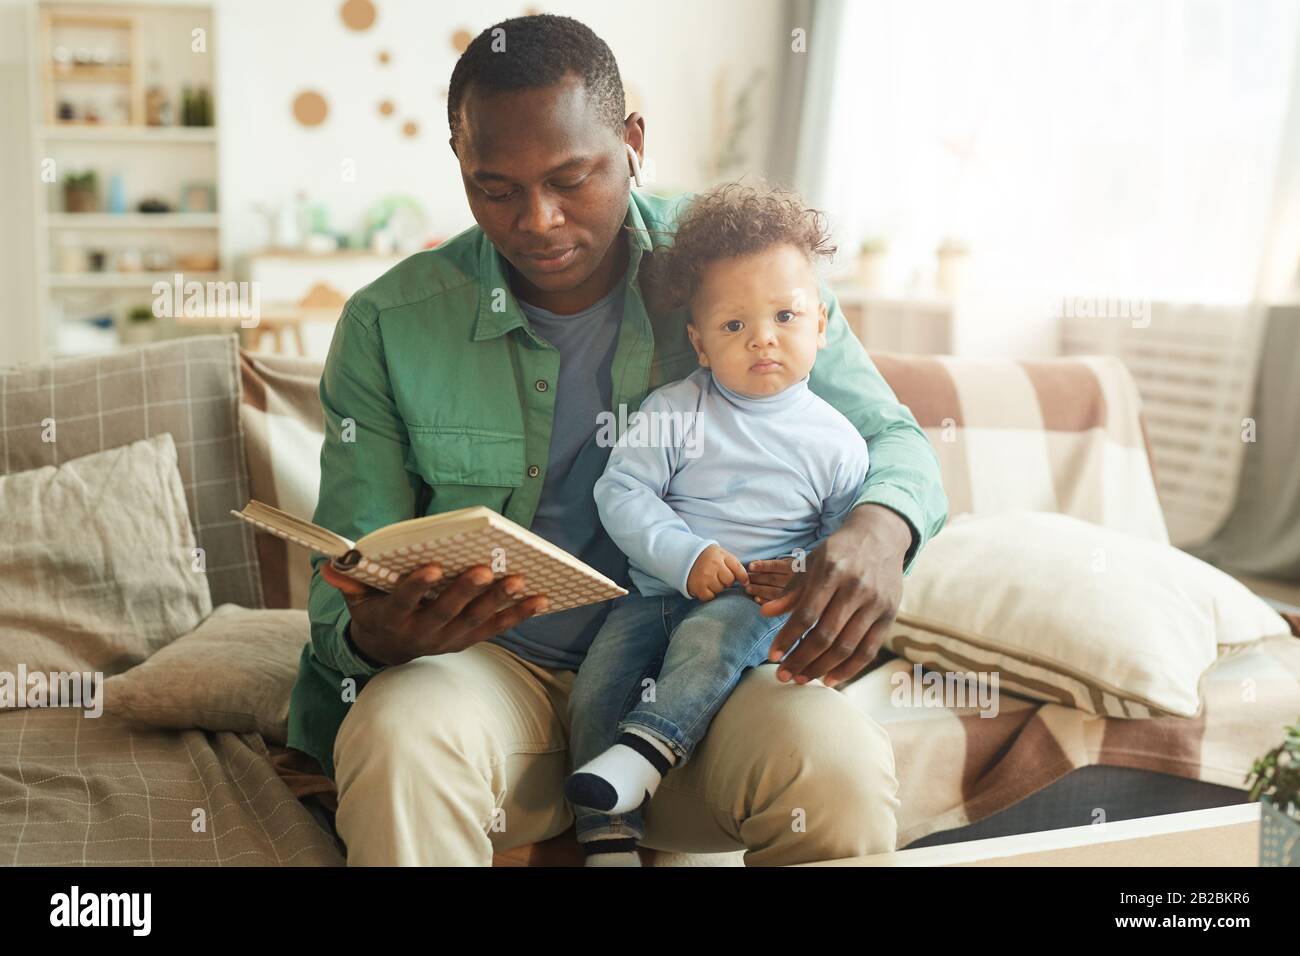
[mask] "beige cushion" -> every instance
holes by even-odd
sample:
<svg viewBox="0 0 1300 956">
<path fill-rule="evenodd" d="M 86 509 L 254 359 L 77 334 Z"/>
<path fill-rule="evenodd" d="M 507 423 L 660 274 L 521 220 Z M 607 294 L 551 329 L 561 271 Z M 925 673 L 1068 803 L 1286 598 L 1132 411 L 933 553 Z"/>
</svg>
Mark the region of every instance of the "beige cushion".
<svg viewBox="0 0 1300 956">
<path fill-rule="evenodd" d="M 247 352 L 241 349 L 239 356 L 242 383 L 240 413 L 249 471 L 251 497 L 310 522 L 314 515 L 320 486 L 320 456 L 325 426 L 319 394 L 322 360 Z M 309 553 L 271 534 L 256 531 L 255 538 L 265 608 L 306 608 L 313 571 Z"/>
<path fill-rule="evenodd" d="M 105 710 L 112 715 L 162 728 L 191 728 L 261 734 L 274 744 L 286 741 L 289 697 L 297 675 L 300 653 L 310 638 L 309 621 L 305 610 L 250 610 L 228 603 L 217 608 L 201 625 L 128 672 L 106 681 Z"/>
<path fill-rule="evenodd" d="M 1014 511 L 991 516 L 958 515 L 927 547 L 912 568 L 894 630 L 885 646 L 911 661 L 952 672 L 997 672 L 1000 689 L 1106 716 L 1139 718 L 1158 715 L 1197 716 L 1201 711 L 1200 680 L 1223 652 L 1289 631 L 1284 619 L 1236 580 L 1180 550 L 1060 514 Z"/>
<path fill-rule="evenodd" d="M 0 548 L 0 670 L 15 672 L 21 663 L 28 671 L 102 672 L 106 677 L 126 670 L 197 625 L 212 609 L 205 571 L 196 569 L 195 540 L 189 519 L 172 436 L 166 433 L 50 466 L 0 477 L 0 512 L 5 518 Z"/>
</svg>

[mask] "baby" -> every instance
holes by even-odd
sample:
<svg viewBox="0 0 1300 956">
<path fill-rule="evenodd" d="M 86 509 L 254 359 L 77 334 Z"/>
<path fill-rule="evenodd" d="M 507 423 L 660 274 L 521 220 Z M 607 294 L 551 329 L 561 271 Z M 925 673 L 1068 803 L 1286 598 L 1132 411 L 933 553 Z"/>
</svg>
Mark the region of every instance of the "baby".
<svg viewBox="0 0 1300 956">
<path fill-rule="evenodd" d="M 730 184 L 700 196 L 680 220 L 674 245 L 662 261 L 662 282 L 689 311 L 688 333 L 701 365 L 691 376 L 650 393 L 638 413 L 650 428 L 628 429 L 614 448 L 594 492 L 601 520 L 612 539 L 627 554 L 634 591 L 614 602 L 576 677 L 570 703 L 572 772 L 565 784 L 589 865 L 639 865 L 635 845 L 645 834 L 640 809 L 669 770 L 688 761 L 713 719 L 746 670 L 766 662 L 772 640 L 790 615 L 762 616 L 759 601 L 745 593 L 748 562 L 810 551 L 839 527 L 861 491 L 868 468 L 867 445 L 852 423 L 808 388 L 817 351 L 826 345 L 827 308 L 820 300 L 813 259 L 833 252 L 820 213 L 808 209 L 791 193 Z M 643 440 L 666 431 L 661 422 L 671 423 L 672 442 Z"/>
</svg>

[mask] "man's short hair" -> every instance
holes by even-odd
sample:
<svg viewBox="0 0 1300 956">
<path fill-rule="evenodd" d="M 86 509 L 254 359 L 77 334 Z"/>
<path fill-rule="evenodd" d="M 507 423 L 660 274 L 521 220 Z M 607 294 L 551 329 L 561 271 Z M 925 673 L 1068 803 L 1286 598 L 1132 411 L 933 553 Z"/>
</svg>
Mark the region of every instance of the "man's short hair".
<svg viewBox="0 0 1300 956">
<path fill-rule="evenodd" d="M 469 86 L 493 92 L 546 87 L 558 83 L 568 72 L 579 75 L 599 112 L 600 119 L 622 137 L 625 114 L 624 90 L 616 61 L 609 47 L 587 26 L 572 18 L 548 13 L 504 20 L 482 31 L 468 46 L 455 65 L 449 85 L 447 102 L 449 127 L 454 142 L 461 132 L 461 106 Z"/>
</svg>

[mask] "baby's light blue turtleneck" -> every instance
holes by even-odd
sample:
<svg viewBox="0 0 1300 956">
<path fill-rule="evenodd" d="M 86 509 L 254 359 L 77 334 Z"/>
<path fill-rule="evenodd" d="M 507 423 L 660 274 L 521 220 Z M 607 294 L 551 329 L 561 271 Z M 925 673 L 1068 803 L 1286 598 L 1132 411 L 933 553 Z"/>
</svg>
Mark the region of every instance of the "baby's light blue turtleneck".
<svg viewBox="0 0 1300 956">
<path fill-rule="evenodd" d="M 733 405 L 742 410 L 751 411 L 757 414 L 769 414 L 794 407 L 806 401 L 811 395 L 808 386 L 810 376 L 806 375 L 800 381 L 773 395 L 756 397 L 743 395 L 727 387 L 710 372 L 709 377 L 710 385 L 717 390 Z"/>
<path fill-rule="evenodd" d="M 808 388 L 808 377 L 772 396 L 757 398 L 741 395 L 720 382 L 703 367 L 682 380 L 655 391 L 642 403 L 640 428 L 633 416 L 593 490 L 600 517 L 609 535 L 628 557 L 631 580 L 643 594 L 687 593 L 688 573 L 701 552 L 714 542 L 744 562 L 810 549 L 839 527 L 860 492 L 869 465 L 866 442 L 848 420 Z"/>
</svg>

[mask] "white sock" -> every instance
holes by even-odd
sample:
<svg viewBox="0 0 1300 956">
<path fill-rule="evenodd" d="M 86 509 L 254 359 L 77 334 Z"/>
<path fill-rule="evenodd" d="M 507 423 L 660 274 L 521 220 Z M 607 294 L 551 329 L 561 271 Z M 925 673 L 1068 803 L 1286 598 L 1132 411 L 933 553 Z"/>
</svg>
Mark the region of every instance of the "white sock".
<svg viewBox="0 0 1300 956">
<path fill-rule="evenodd" d="M 625 743 L 617 743 L 575 771 L 566 782 L 566 795 L 574 804 L 614 815 L 627 813 L 637 809 L 652 796 L 663 778 L 662 774 L 647 756 Z M 647 743 L 662 757 L 661 764 L 670 768 L 676 759 L 671 750 L 662 742 L 645 733 L 630 730 L 625 732 Z"/>
</svg>

